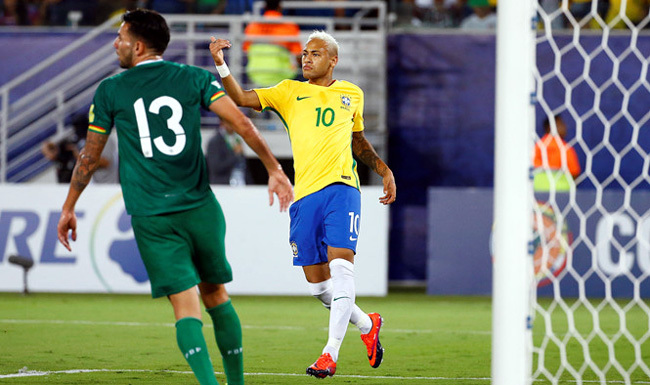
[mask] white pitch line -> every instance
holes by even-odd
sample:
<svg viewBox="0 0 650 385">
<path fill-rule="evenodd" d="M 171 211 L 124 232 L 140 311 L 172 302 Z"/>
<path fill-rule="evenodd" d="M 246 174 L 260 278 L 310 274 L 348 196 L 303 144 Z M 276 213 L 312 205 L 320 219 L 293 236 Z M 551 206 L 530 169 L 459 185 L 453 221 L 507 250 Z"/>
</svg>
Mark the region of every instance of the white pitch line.
<svg viewBox="0 0 650 385">
<path fill-rule="evenodd" d="M 150 327 L 154 326 L 167 327 L 174 327 L 175 323 L 152 323 L 132 322 L 110 321 L 99 321 L 77 320 L 48 320 L 26 319 L 0 319 L 0 323 L 27 324 L 65 324 L 88 325 L 97 325 L 120 326 L 143 326 Z"/>
<path fill-rule="evenodd" d="M 40 371 L 23 369 L 17 373 L 7 374 L 4 375 L 0 374 L 0 379 L 7 378 L 18 378 L 44 376 L 59 374 L 101 373 L 161 373 L 184 374 L 194 374 L 190 371 L 162 370 L 132 369 L 80 369 L 53 371 Z M 401 380 L 417 380 L 440 381 L 491 381 L 491 377 L 458 377 L 454 378 L 448 377 L 418 377 L 396 376 L 375 376 L 353 375 L 335 375 L 339 378 L 378 379 Z M 245 376 L 270 376 L 293 377 L 306 376 L 306 374 L 290 373 L 258 373 L 244 373 Z M 582 383 L 589 383 L 600 384 L 599 380 L 583 380 Z M 624 384 L 624 381 L 607 381 L 607 384 Z M 636 381 L 631 384 L 650 384 L 648 381 Z M 533 382 L 548 382 L 544 379 L 538 379 Z M 224 375 L 224 372 L 214 372 L 219 375 Z M 568 381 L 574 383 L 577 381 L 570 381 Z"/>
<path fill-rule="evenodd" d="M 26 370 L 24 369 L 16 373 L 0 375 L 0 379 L 7 378 L 18 378 L 44 376 L 59 374 L 101 373 L 162 373 L 185 374 L 194 374 L 190 371 L 157 370 L 135 369 L 80 369 L 53 371 L 46 371 Z M 408 380 L 453 380 L 464 381 L 471 380 L 490 381 L 490 378 L 457 378 L 435 377 L 418 377 L 396 376 L 375 376 L 353 375 L 336 375 L 337 377 L 346 378 L 373 379 Z M 290 377 L 307 376 L 306 374 L 290 373 L 244 373 L 245 376 L 273 376 Z M 224 375 L 224 372 L 214 372 L 217 374 Z"/>
<path fill-rule="evenodd" d="M 123 326 L 150 327 L 175 327 L 175 323 L 157 323 L 135 322 L 109 321 L 70 320 L 46 320 L 24 319 L 0 319 L 0 323 L 21 324 L 59 324 L 63 325 L 67 324 L 84 325 Z M 415 329 L 399 329 L 383 328 L 382 332 L 405 334 L 413 333 L 418 334 L 437 334 L 439 333 L 458 334 L 491 335 L 491 331 L 465 330 L 451 330 Z M 242 325 L 242 329 L 273 330 L 313 330 L 313 328 L 300 327 L 296 326 L 273 326 L 251 325 Z M 204 327 L 212 328 L 212 324 L 208 323 Z M 327 330 L 327 328 L 320 328 L 323 330 Z"/>
</svg>

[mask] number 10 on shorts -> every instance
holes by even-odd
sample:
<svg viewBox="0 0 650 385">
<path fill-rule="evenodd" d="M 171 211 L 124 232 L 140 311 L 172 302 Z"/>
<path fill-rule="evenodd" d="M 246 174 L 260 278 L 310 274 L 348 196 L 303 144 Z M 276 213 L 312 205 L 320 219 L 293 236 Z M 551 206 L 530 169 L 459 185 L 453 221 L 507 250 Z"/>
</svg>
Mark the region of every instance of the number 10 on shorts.
<svg viewBox="0 0 650 385">
<path fill-rule="evenodd" d="M 350 241 L 356 241 L 358 237 L 359 231 L 359 227 L 360 215 L 356 213 L 352 212 L 349 212 L 350 222 Z"/>
</svg>

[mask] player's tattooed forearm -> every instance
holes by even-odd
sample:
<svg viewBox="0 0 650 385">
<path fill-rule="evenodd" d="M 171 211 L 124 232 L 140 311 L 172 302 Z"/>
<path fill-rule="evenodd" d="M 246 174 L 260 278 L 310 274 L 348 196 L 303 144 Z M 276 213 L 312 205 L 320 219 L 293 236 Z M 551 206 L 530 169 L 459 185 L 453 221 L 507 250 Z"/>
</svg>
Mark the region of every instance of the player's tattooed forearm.
<svg viewBox="0 0 650 385">
<path fill-rule="evenodd" d="M 363 137 L 360 138 L 354 134 L 354 138 L 352 143 L 353 151 L 358 158 L 360 160 L 378 174 L 383 176 L 387 168 L 384 162 L 381 160 L 376 152 L 369 142 Z"/>
<path fill-rule="evenodd" d="M 73 172 L 72 184 L 75 189 L 81 191 L 89 184 L 92 174 L 94 170 L 92 166 L 93 163 L 91 157 L 86 154 L 82 151 L 79 157 L 76 165 Z"/>
<path fill-rule="evenodd" d="M 80 191 L 81 191 L 89 184 L 93 174 L 99 166 L 99 161 L 103 149 L 108 138 L 108 135 L 95 135 L 89 134 L 84 148 L 81 152 L 79 156 L 73 172 L 72 187 Z"/>
<path fill-rule="evenodd" d="M 371 149 L 364 149 L 357 153 L 358 158 L 365 164 L 371 168 L 374 171 L 380 174 L 380 160 L 376 153 Z"/>
</svg>

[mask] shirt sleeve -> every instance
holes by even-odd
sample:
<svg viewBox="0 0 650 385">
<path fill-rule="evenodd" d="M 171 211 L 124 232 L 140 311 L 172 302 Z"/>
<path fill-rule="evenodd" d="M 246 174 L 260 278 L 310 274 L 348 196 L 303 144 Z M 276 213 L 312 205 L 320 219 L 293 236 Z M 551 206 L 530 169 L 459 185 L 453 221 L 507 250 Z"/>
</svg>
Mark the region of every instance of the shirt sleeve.
<svg viewBox="0 0 650 385">
<path fill-rule="evenodd" d="M 359 102 L 356 110 L 353 115 L 353 122 L 354 124 L 352 130 L 354 132 L 359 132 L 364 130 L 365 128 L 363 115 L 364 105 L 364 95 L 363 91 L 359 88 Z"/>
<path fill-rule="evenodd" d="M 541 150 L 542 142 L 540 139 L 535 145 L 535 151 L 533 161 L 533 166 L 537 168 L 538 168 L 542 167 L 542 159 Z"/>
<path fill-rule="evenodd" d="M 284 80 L 274 86 L 266 88 L 254 89 L 253 91 L 257 93 L 261 106 L 261 110 L 272 109 L 283 115 L 284 111 L 284 107 L 288 104 L 286 103 L 291 97 L 291 93 L 289 88 L 291 82 L 288 80 Z"/>
<path fill-rule="evenodd" d="M 89 122 L 88 130 L 98 133 L 107 135 L 109 135 L 113 126 L 114 118 L 109 88 L 110 88 L 108 81 L 103 81 L 98 87 L 95 93 L 92 104 L 91 104 L 88 116 Z"/>
<path fill-rule="evenodd" d="M 201 88 L 201 93 L 202 97 L 201 104 L 205 109 L 209 109 L 210 105 L 222 97 L 226 95 L 226 94 L 221 84 L 217 81 L 212 73 L 206 70 L 199 69 L 199 84 Z"/>
<path fill-rule="evenodd" d="M 580 164 L 578 160 L 577 154 L 574 148 L 572 147 L 568 147 L 566 155 L 567 155 L 567 165 L 570 173 L 574 178 L 578 177 L 581 172 L 581 168 Z"/>
</svg>

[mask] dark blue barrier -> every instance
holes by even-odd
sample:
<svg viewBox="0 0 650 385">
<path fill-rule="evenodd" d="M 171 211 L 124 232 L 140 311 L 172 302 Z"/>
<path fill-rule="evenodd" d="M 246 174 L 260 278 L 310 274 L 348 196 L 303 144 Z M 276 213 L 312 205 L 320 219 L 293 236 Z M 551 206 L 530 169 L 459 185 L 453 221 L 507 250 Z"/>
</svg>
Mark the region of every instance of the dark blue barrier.
<svg viewBox="0 0 650 385">
<path fill-rule="evenodd" d="M 633 297 L 636 289 L 642 298 L 650 298 L 650 217 L 647 213 L 650 208 L 650 192 L 646 190 L 635 191 L 626 198 L 625 192 L 617 190 L 604 191 L 600 197 L 594 190 L 577 191 L 575 205 L 570 205 L 569 193 L 558 194 L 555 205 L 543 205 L 548 197 L 540 193 L 537 197 L 541 214 L 535 218 L 535 224 L 544 220 L 547 230 L 556 224 L 562 212 L 566 225 L 561 229 L 562 237 L 570 245 L 571 253 L 559 245 L 547 260 L 551 273 L 536 275 L 539 283 L 538 296 L 552 296 L 556 285 L 563 297 L 577 297 L 580 293 L 580 285 L 584 285 L 585 294 L 590 297 L 605 297 L 610 284 L 612 297 Z M 492 207 L 493 189 L 455 188 L 430 188 L 428 192 L 429 205 L 428 228 L 428 264 L 427 293 L 432 294 L 457 295 L 490 295 L 492 286 L 492 268 L 490 246 L 490 236 L 493 220 Z M 541 256 L 541 243 L 538 236 L 533 243 L 537 261 Z M 635 290 L 634 280 L 640 277 L 640 282 Z"/>
<path fill-rule="evenodd" d="M 424 222 L 415 213 L 426 210 L 427 190 L 430 186 L 445 187 L 491 187 L 493 183 L 495 82 L 495 38 L 491 35 L 460 35 L 445 33 L 407 33 L 388 36 L 388 119 L 389 139 L 388 162 L 395 174 L 399 192 L 397 201 L 391 210 L 390 261 L 389 276 L 391 280 L 426 279 L 425 265 L 421 263 L 421 253 L 426 249 L 425 238 L 414 236 L 426 231 Z M 643 163 L 650 153 L 650 134 L 649 123 L 635 131 L 631 122 L 642 120 L 650 105 L 650 93 L 642 86 L 630 93 L 627 102 L 615 83 L 603 88 L 599 99 L 585 81 L 573 89 L 570 100 L 571 108 L 566 104 L 566 90 L 558 76 L 551 76 L 544 83 L 537 93 L 551 109 L 566 108 L 561 114 L 568 125 L 568 140 L 575 138 L 577 122 L 572 114 L 583 117 L 582 137 L 585 148 L 575 146 L 583 170 L 587 167 L 585 150 L 591 151 L 604 142 L 610 143 L 607 147 L 593 152 L 590 172 L 600 184 L 617 171 L 621 180 L 611 180 L 606 189 L 621 189 L 621 181 L 629 184 L 638 179 L 637 189 L 650 189 Z M 613 80 L 629 90 L 642 72 L 643 63 L 634 52 L 625 54 L 625 47 L 630 46 L 630 36 L 607 36 L 605 41 L 598 35 L 580 37 L 580 44 L 592 57 L 588 76 L 598 88 Z M 555 37 L 558 48 L 563 50 L 561 68 L 565 81 L 572 82 L 583 74 L 584 61 L 577 49 L 567 47 L 572 41 L 572 35 Z M 537 50 L 537 62 L 540 73 L 545 76 L 555 65 L 555 54 L 548 43 L 540 43 Z M 637 51 L 642 58 L 650 55 L 650 36 L 638 36 L 635 42 Z M 637 143 L 617 163 L 610 149 L 620 152 L 633 140 Z M 542 123 L 546 114 L 538 103 L 536 117 L 538 134 L 542 133 Z M 586 180 L 578 185 L 578 189 L 593 189 L 592 181 Z M 613 66 L 611 54 L 622 57 L 616 72 Z M 602 110 L 603 116 L 586 116 L 597 107 Z M 613 122 L 610 130 L 606 130 L 603 121 Z"/>
<path fill-rule="evenodd" d="M 447 295 L 490 295 L 492 287 L 492 265 L 489 246 L 492 226 L 493 196 L 491 188 L 429 188 L 428 193 L 428 221 L 427 252 L 428 257 L 427 276 L 427 290 L 428 294 Z"/>
<path fill-rule="evenodd" d="M 389 134 L 388 163 L 395 175 L 398 188 L 398 198 L 391 211 L 389 280 L 426 280 L 426 269 L 426 191 L 429 186 L 491 186 L 493 177 L 494 117 L 494 85 L 495 53 L 494 36 L 470 36 L 446 34 L 401 34 L 388 36 L 388 122 Z"/>
</svg>

